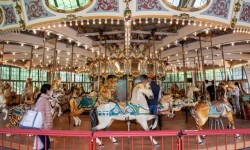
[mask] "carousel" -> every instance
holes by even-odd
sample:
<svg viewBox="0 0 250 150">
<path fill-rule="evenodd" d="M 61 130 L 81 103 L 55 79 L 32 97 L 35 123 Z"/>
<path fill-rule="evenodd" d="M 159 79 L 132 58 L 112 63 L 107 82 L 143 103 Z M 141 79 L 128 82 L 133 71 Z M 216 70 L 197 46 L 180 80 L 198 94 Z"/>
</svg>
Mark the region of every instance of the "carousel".
<svg viewBox="0 0 250 150">
<path fill-rule="evenodd" d="M 207 129 L 204 125 L 209 124 L 209 129 L 240 128 L 249 128 L 250 126 L 240 126 L 242 122 L 250 119 L 250 96 L 249 92 L 250 74 L 249 50 L 250 34 L 250 0 L 166 0 L 142 1 L 122 0 L 43 0 L 1 0 L 0 5 L 0 106 L 2 120 L 0 124 L 1 128 L 18 128 L 20 121 L 28 110 L 33 109 L 42 84 L 47 83 L 52 84 L 53 94 L 50 98 L 51 110 L 55 125 L 54 129 L 89 130 L 96 132 L 100 130 L 140 130 L 139 126 L 146 131 L 158 129 L 172 129 L 167 123 L 182 120 L 186 124 L 191 124 L 192 128 L 187 125 L 179 127 L 188 130 L 198 130 Z M 148 101 L 155 97 L 155 89 L 152 89 L 151 79 L 159 86 L 157 104 L 157 113 L 152 114 Z M 160 146 L 157 140 L 149 135 L 153 146 Z M 204 136 L 198 136 L 197 141 L 201 146 L 204 142 Z M 110 137 L 112 144 L 118 144 L 118 139 Z M 97 138 L 96 142 L 100 146 L 104 146 L 103 141 Z M 241 138 L 240 134 L 235 134 L 236 141 Z M 69 127 L 59 125 L 67 123 Z M 8 138 L 13 135 L 7 134 Z M 153 123 L 149 126 L 149 122 Z"/>
</svg>

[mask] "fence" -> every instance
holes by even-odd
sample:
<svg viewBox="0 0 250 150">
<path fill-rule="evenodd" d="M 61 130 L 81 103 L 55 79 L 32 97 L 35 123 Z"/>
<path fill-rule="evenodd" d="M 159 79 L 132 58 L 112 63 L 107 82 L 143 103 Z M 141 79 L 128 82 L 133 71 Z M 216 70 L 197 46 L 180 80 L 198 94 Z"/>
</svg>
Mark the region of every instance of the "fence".
<svg viewBox="0 0 250 150">
<path fill-rule="evenodd" d="M 184 130 L 180 131 L 176 130 L 150 131 L 110 131 L 106 132 L 102 131 L 91 133 L 93 132 L 87 131 L 75 131 L 53 130 L 32 130 L 10 129 L 0 129 L 0 150 L 13 149 L 26 150 L 33 149 L 34 137 L 28 136 L 29 135 L 49 135 L 53 141 L 51 144 L 51 149 L 66 150 L 78 150 L 82 149 L 91 150 L 101 149 L 116 150 L 124 150 L 128 149 L 135 150 L 143 149 L 151 150 L 149 149 L 169 150 L 204 149 L 214 149 L 219 150 L 224 149 L 228 150 L 235 149 L 247 149 L 247 147 L 250 147 L 250 129 L 222 130 L 206 130 L 200 131 Z M 197 139 L 197 135 L 206 135 L 203 145 L 199 145 Z M 97 137 L 104 143 L 104 147 L 99 147 L 96 143 Z M 157 141 L 159 145 L 155 146 L 150 140 L 149 136 L 151 136 Z M 114 145 L 110 138 L 114 136 L 119 143 Z M 240 133 L 241 139 L 236 139 L 235 135 Z M 7 138 L 6 134 L 14 134 L 11 136 Z"/>
</svg>

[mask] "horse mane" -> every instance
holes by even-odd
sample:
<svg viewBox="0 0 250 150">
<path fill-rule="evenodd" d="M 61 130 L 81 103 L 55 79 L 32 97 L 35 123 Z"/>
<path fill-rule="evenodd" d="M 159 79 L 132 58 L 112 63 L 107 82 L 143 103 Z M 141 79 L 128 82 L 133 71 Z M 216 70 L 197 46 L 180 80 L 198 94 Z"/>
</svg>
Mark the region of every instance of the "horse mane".
<svg viewBox="0 0 250 150">
<path fill-rule="evenodd" d="M 219 102 L 223 102 L 225 97 L 226 91 L 224 87 L 225 86 L 218 86 L 218 88 L 216 90 L 216 100 L 221 101 Z"/>
</svg>

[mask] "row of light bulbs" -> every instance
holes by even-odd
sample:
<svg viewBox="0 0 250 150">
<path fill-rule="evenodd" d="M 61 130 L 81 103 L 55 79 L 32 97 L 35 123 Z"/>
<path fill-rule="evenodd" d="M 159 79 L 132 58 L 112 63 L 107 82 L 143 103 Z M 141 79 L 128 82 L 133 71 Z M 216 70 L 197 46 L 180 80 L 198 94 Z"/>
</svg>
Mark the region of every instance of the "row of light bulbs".
<svg viewBox="0 0 250 150">
<path fill-rule="evenodd" d="M 235 43 L 239 42 L 239 43 L 244 41 L 235 41 L 237 42 L 230 42 L 232 47 L 233 46 L 235 45 Z M 178 52 L 177 54 L 170 55 L 167 57 L 168 59 L 173 56 L 179 56 Z M 250 41 L 250 40 L 246 40 L 245 42 L 248 44 Z M 205 48 L 208 49 L 211 47 L 202 47 L 203 50 Z M 222 45 L 223 44 L 219 44 L 218 46 L 217 44 L 217 47 L 221 47 Z M 194 49 L 194 50 L 196 53 L 198 49 Z M 230 44 L 228 43 L 224 43 L 223 45 Z M 175 42 L 176 43 L 178 43 L 177 39 Z M 188 54 L 187 50 L 185 53 L 186 54 Z M 171 46 L 169 43 L 169 48 Z M 242 52 L 238 52 L 241 54 L 242 54 Z M 193 50 L 188 50 L 191 51 Z"/>
</svg>

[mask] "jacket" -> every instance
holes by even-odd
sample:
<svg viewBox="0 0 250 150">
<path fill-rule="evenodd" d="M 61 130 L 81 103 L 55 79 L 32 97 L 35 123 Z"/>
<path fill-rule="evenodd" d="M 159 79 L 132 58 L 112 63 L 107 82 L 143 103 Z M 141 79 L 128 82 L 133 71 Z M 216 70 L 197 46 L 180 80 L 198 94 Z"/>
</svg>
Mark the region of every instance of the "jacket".
<svg viewBox="0 0 250 150">
<path fill-rule="evenodd" d="M 49 130 L 53 128 L 53 120 L 51 112 L 51 108 L 49 100 L 50 97 L 47 95 L 42 93 L 35 105 L 36 106 L 36 110 L 42 113 L 43 123 L 42 129 L 44 129 Z"/>
</svg>

